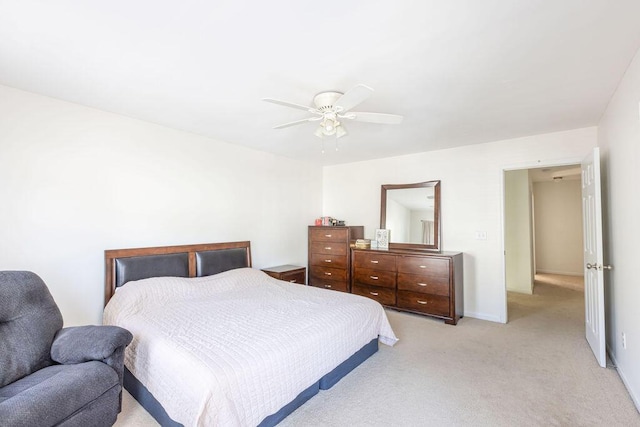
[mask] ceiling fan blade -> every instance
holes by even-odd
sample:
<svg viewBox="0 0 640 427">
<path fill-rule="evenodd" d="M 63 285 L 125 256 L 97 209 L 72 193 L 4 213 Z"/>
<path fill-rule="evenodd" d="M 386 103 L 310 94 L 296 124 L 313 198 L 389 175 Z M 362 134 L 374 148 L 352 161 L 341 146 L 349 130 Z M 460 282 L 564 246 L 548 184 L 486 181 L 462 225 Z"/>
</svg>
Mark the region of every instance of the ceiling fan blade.
<svg viewBox="0 0 640 427">
<path fill-rule="evenodd" d="M 388 124 L 400 124 L 403 120 L 403 116 L 391 114 L 381 113 L 359 112 L 350 112 L 341 116 L 342 117 L 356 121 L 375 123 Z"/>
<path fill-rule="evenodd" d="M 285 101 L 274 99 L 268 98 L 264 98 L 261 100 L 268 102 L 283 106 L 294 108 L 298 109 L 317 114 L 322 114 L 315 109 L 316 108 L 301 105 Z"/>
<path fill-rule="evenodd" d="M 303 119 L 292 122 L 287 123 L 276 126 L 272 129 L 279 129 L 304 123 L 309 122 L 321 120 L 321 117 L 310 117 L 312 118 Z"/>
<path fill-rule="evenodd" d="M 344 94 L 335 102 L 334 106 L 340 109 L 338 111 L 347 111 L 359 104 L 371 96 L 373 92 L 373 89 L 367 86 L 361 84 L 355 86 Z"/>
</svg>

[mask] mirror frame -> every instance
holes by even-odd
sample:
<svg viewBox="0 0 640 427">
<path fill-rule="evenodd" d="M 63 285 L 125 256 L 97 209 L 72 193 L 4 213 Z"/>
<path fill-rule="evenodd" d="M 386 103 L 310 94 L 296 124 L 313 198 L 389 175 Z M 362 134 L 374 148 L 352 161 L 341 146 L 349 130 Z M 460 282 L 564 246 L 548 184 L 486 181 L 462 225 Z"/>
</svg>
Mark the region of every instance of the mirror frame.
<svg viewBox="0 0 640 427">
<path fill-rule="evenodd" d="M 380 228 L 385 230 L 386 226 L 387 190 L 423 188 L 434 187 L 434 244 L 431 245 L 415 243 L 397 243 L 389 242 L 389 249 L 407 249 L 433 251 L 441 252 L 441 214 L 440 210 L 441 190 L 441 182 L 437 180 L 411 184 L 386 184 L 381 186 Z"/>
</svg>

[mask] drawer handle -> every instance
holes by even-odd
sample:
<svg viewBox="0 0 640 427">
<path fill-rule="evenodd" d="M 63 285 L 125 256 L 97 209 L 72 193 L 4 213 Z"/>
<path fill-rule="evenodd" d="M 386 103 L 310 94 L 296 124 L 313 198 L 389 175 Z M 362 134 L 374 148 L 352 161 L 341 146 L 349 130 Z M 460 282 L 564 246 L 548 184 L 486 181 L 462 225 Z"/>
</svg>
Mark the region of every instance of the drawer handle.
<svg viewBox="0 0 640 427">
<path fill-rule="evenodd" d="M 380 263 L 379 262 L 378 260 L 372 260 L 369 262 L 376 264 Z"/>
<path fill-rule="evenodd" d="M 370 294 L 374 296 L 378 296 L 380 294 L 377 292 L 369 292 Z"/>
<path fill-rule="evenodd" d="M 326 247 L 323 249 L 327 250 L 331 250 L 333 248 L 329 247 Z"/>
<path fill-rule="evenodd" d="M 424 287 L 429 286 L 425 283 L 417 283 L 418 286 Z"/>
<path fill-rule="evenodd" d="M 292 279 L 294 280 L 290 280 L 290 283 L 296 283 L 296 279 Z"/>
<path fill-rule="evenodd" d="M 331 276 L 333 274 L 330 272 L 325 272 L 324 274 L 328 276 Z"/>
<path fill-rule="evenodd" d="M 427 301 L 417 300 L 417 303 L 423 305 L 427 305 L 428 303 Z"/>
<path fill-rule="evenodd" d="M 324 261 L 324 262 L 329 263 L 333 262 L 332 261 L 331 259 L 327 259 L 325 260 Z"/>
<path fill-rule="evenodd" d="M 374 280 L 378 280 L 378 276 L 370 276 L 370 278 Z"/>
<path fill-rule="evenodd" d="M 418 267 L 423 269 L 428 267 L 425 267 L 427 266 L 422 265 L 421 265 Z"/>
<path fill-rule="evenodd" d="M 332 286 L 330 285 L 324 285 L 325 288 L 332 288 Z"/>
<path fill-rule="evenodd" d="M 325 237 L 330 238 L 333 236 L 330 234 L 325 234 Z"/>
</svg>

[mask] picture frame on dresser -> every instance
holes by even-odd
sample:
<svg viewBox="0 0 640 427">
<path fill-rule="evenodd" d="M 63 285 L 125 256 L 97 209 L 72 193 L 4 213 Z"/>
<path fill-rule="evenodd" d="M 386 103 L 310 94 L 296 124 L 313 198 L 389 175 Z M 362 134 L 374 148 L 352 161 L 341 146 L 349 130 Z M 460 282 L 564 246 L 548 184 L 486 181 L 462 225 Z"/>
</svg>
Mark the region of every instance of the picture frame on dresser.
<svg viewBox="0 0 640 427">
<path fill-rule="evenodd" d="M 389 245 L 389 234 L 390 234 L 388 229 L 376 229 L 375 239 L 376 241 L 376 247 L 382 249 L 388 249 Z"/>
</svg>

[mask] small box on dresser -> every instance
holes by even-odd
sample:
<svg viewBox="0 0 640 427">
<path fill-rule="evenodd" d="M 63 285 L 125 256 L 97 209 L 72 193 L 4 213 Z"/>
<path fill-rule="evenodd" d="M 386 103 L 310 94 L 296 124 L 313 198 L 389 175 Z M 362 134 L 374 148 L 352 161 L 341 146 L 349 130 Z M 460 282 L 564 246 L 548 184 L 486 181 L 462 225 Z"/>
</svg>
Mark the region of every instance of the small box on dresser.
<svg viewBox="0 0 640 427">
<path fill-rule="evenodd" d="M 446 323 L 455 325 L 463 315 L 463 253 L 443 252 L 436 253 L 399 249 L 352 249 L 352 293 L 369 297 L 388 307 L 400 310 L 442 318 Z"/>
<path fill-rule="evenodd" d="M 350 255 L 350 241 L 363 238 L 364 232 L 364 226 L 309 226 L 308 234 L 309 280 L 309 285 L 322 288 L 346 292 L 350 291 L 351 260 Z"/>
</svg>

